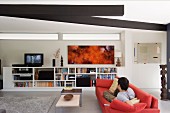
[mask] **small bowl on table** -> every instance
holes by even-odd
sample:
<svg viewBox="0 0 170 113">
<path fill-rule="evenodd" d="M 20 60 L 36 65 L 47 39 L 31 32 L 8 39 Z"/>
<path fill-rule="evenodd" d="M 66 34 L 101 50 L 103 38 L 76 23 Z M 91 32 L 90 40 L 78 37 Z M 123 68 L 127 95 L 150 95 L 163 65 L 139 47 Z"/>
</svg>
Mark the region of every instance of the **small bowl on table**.
<svg viewBox="0 0 170 113">
<path fill-rule="evenodd" d="M 72 99 L 73 98 L 73 94 L 67 94 L 64 96 L 64 100 L 68 101 Z"/>
</svg>

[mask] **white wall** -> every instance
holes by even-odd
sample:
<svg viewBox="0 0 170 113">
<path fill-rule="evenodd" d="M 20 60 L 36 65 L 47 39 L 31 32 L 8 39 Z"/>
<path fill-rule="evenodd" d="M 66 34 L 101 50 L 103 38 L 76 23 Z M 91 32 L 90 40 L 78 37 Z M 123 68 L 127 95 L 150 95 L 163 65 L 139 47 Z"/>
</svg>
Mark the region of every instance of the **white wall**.
<svg viewBox="0 0 170 113">
<path fill-rule="evenodd" d="M 156 32 L 152 31 L 132 30 L 127 30 L 129 31 L 125 31 L 125 73 L 132 83 L 141 88 L 160 88 L 161 86 L 161 78 L 159 64 L 153 63 L 155 64 L 135 64 L 134 61 L 133 54 L 134 44 L 137 43 L 160 43 L 162 44 L 162 48 L 161 64 L 166 64 L 166 32 Z"/>
<path fill-rule="evenodd" d="M 4 66 L 10 66 L 13 64 L 23 64 L 24 62 L 24 53 L 35 52 L 40 52 L 44 53 L 44 66 L 52 66 L 52 60 L 54 57 L 53 55 L 58 48 L 62 49 L 61 50 L 61 55 L 63 56 L 64 62 L 64 66 L 68 66 L 67 61 L 67 45 L 115 45 L 115 49 L 118 50 L 122 49 L 124 51 L 123 60 L 125 66 L 124 66 L 120 68 L 121 72 L 121 76 L 126 76 L 130 81 L 132 83 L 141 88 L 159 88 L 161 87 L 160 74 L 159 64 L 134 64 L 133 59 L 134 61 L 133 54 L 134 43 L 161 43 L 162 45 L 162 56 L 161 63 L 164 64 L 166 63 L 166 32 L 158 32 L 139 30 L 125 30 L 122 34 L 122 38 L 123 42 L 117 41 L 36 41 L 26 40 L 28 41 L 20 40 L 0 40 L 0 58 L 2 59 L 3 65 Z M 94 66 L 95 65 L 90 65 L 90 66 Z"/>
<path fill-rule="evenodd" d="M 44 53 L 44 66 L 52 66 L 52 59 L 54 59 L 53 53 L 54 54 L 60 47 L 60 55 L 64 56 L 63 57 L 64 62 L 64 66 L 68 66 L 67 61 L 67 46 L 70 45 L 113 45 L 115 46 L 115 50 L 119 48 L 120 50 L 120 41 L 51 41 L 29 40 L 23 41 L 25 40 L 1 40 L 1 49 L 0 53 L 2 53 L 1 58 L 3 62 L 3 66 L 12 66 L 12 64 L 24 64 L 24 53 Z M 71 66 L 76 66 L 77 65 L 73 65 Z M 94 66 L 95 65 L 91 65 L 90 66 Z M 87 65 L 85 66 L 89 66 L 89 65 Z M 68 65 L 70 66 L 72 65 Z M 95 66 L 97 66 L 96 64 Z M 100 66 L 102 66 L 101 64 Z"/>
</svg>

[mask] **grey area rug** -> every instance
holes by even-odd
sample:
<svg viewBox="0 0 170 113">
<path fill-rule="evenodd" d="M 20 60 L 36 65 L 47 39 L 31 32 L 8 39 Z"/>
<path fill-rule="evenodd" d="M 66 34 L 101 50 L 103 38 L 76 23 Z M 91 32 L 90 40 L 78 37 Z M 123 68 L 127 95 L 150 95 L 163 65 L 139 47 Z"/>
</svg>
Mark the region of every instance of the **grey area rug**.
<svg viewBox="0 0 170 113">
<path fill-rule="evenodd" d="M 48 112 L 56 97 L 49 97 L 45 96 L 43 97 L 0 97 L 0 109 L 6 109 L 6 113 L 48 113 Z"/>
</svg>

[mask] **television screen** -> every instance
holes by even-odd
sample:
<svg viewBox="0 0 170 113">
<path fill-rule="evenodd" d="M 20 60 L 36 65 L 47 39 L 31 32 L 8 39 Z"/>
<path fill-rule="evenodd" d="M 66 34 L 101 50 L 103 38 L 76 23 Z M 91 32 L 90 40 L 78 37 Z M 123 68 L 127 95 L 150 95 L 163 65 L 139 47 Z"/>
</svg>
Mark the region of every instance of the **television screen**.
<svg viewBox="0 0 170 113">
<path fill-rule="evenodd" d="M 74 45 L 70 45 L 72 46 L 68 46 L 68 64 L 114 64 L 114 46 L 96 46 L 98 45 L 92 46 L 86 46 Z"/>
<path fill-rule="evenodd" d="M 25 56 L 25 64 L 29 66 L 42 66 L 43 64 L 43 54 L 33 53 L 26 53 Z"/>
</svg>

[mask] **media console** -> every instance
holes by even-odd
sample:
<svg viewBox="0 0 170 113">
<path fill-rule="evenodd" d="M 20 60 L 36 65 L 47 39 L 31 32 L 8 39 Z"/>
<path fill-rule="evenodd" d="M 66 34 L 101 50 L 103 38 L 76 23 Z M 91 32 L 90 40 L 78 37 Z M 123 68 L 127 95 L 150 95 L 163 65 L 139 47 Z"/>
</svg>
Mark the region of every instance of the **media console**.
<svg viewBox="0 0 170 113">
<path fill-rule="evenodd" d="M 117 67 L 4 67 L 3 70 L 3 78 L 4 82 L 3 83 L 4 89 L 23 88 L 48 88 L 54 88 L 73 87 L 95 87 L 95 82 L 97 78 L 104 79 L 114 79 L 117 74 Z"/>
</svg>

